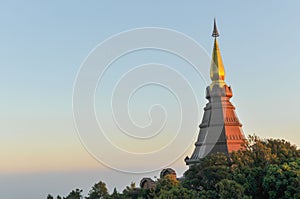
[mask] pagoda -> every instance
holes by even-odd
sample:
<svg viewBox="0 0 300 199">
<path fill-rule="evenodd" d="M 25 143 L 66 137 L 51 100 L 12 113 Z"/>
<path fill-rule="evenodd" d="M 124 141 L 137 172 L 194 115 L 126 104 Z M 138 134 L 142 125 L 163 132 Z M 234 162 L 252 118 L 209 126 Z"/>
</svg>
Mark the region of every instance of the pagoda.
<svg viewBox="0 0 300 199">
<path fill-rule="evenodd" d="M 221 56 L 217 38 L 219 35 L 215 19 L 212 36 L 214 37 L 214 43 L 210 71 L 211 84 L 206 89 L 206 98 L 209 102 L 205 105 L 202 123 L 199 125 L 200 129 L 198 137 L 196 142 L 194 151 L 191 157 L 186 157 L 185 161 L 187 165 L 197 164 L 207 155 L 220 152 L 228 155 L 230 152 L 239 150 L 244 148 L 245 138 L 243 133 L 242 126 L 235 112 L 235 108 L 229 100 L 233 96 L 231 87 L 225 83 L 225 71 Z"/>
</svg>

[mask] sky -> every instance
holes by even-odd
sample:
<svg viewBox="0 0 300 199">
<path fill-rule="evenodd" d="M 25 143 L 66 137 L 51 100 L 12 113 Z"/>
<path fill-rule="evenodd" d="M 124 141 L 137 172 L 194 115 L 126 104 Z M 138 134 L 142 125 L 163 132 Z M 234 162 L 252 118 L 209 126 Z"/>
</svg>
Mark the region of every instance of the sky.
<svg viewBox="0 0 300 199">
<path fill-rule="evenodd" d="M 138 165 L 128 157 L 123 156 L 113 162 L 109 158 L 119 156 L 103 146 L 102 140 L 97 146 L 103 158 L 99 160 L 85 143 L 83 134 L 78 132 L 73 118 L 72 97 L 77 75 L 84 61 L 96 46 L 114 35 L 133 29 L 147 27 L 156 27 L 173 30 L 188 36 L 202 46 L 203 52 L 209 58 L 212 50 L 213 40 L 211 36 L 213 18 L 216 18 L 220 34 L 219 44 L 226 72 L 226 83 L 232 86 L 234 96 L 231 100 L 236 107 L 237 114 L 242 124 L 245 135 L 255 134 L 264 138 L 283 138 L 300 147 L 299 121 L 299 105 L 300 97 L 299 88 L 299 39 L 300 3 L 296 1 L 253 1 L 243 2 L 237 1 L 215 2 L 193 1 L 183 2 L 167 0 L 163 1 L 53 1 L 46 2 L 34 1 L 1 1 L 0 6 L 0 56 L 0 90 L 1 94 L 0 135 L 0 192 L 4 198 L 45 198 L 48 193 L 65 195 L 74 188 L 82 188 L 86 193 L 93 184 L 100 180 L 104 180 L 111 191 L 115 186 L 120 191 L 132 181 L 138 182 L 144 176 L 159 176 L 159 171 L 137 174 L 125 173 L 117 170 L 128 171 L 158 168 L 162 166 L 169 166 L 175 168 L 179 176 L 187 169 L 183 161 L 184 157 L 191 154 L 205 104 L 205 89 L 207 82 L 197 74 L 193 68 L 179 57 L 163 51 L 147 49 L 127 54 L 113 62 L 97 86 L 95 93 L 95 113 L 99 121 L 105 124 L 104 130 L 111 141 L 126 151 L 134 154 L 147 153 L 163 148 L 174 137 L 172 128 L 176 126 L 180 109 L 174 108 L 178 103 L 177 96 L 168 91 L 161 86 L 147 85 L 139 92 L 133 93 L 134 97 L 128 104 L 132 118 L 139 126 L 146 127 L 149 123 L 159 121 L 161 115 L 167 116 L 166 129 L 160 140 L 144 146 L 123 139 L 112 124 L 109 98 L 117 81 L 128 71 L 139 65 L 152 63 L 152 67 L 156 68 L 156 63 L 167 65 L 184 76 L 190 83 L 195 92 L 195 101 L 186 101 L 198 103 L 199 113 L 195 118 L 191 115 L 184 117 L 197 122 L 187 136 L 190 140 L 183 141 L 176 147 L 169 145 L 174 154 L 167 150 Z M 178 81 L 171 73 L 160 73 L 156 78 Z M 166 115 L 162 108 L 148 110 L 154 104 L 161 104 L 171 111 Z M 208 71 L 209 65 L 201 66 L 204 71 Z M 112 101 L 118 107 L 123 101 Z M 148 131 L 141 136 L 153 136 Z M 180 84 L 179 91 L 183 90 L 185 84 Z M 131 87 L 125 83 L 124 89 Z"/>
</svg>

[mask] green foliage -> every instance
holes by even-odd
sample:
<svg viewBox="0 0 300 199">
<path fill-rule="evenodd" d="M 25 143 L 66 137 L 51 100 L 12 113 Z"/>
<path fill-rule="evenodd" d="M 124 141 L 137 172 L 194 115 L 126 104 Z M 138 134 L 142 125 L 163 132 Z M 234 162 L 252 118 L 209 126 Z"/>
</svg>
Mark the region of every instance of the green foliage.
<svg viewBox="0 0 300 199">
<path fill-rule="evenodd" d="M 263 176 L 264 171 L 263 168 L 259 167 L 255 167 L 251 168 L 247 166 L 240 166 L 242 167 L 234 168 L 233 171 L 233 180 L 240 184 L 244 187 L 246 196 L 247 195 L 250 195 L 256 198 L 264 197 L 263 191 L 262 188 L 262 184 L 261 184 Z"/>
<path fill-rule="evenodd" d="M 77 189 L 76 190 L 72 190 L 67 197 L 64 197 L 64 199 L 82 199 L 83 195 L 82 197 L 82 191 L 84 190 Z"/>
<path fill-rule="evenodd" d="M 220 198 L 225 199 L 240 199 L 244 198 L 244 189 L 240 184 L 235 181 L 226 179 L 224 179 L 222 180 L 216 184 L 216 188 L 220 196 Z"/>
<path fill-rule="evenodd" d="M 47 197 L 47 199 L 54 199 L 54 197 L 50 194 L 48 194 Z"/>
<path fill-rule="evenodd" d="M 274 198 L 300 198 L 300 150 L 295 146 L 284 140 L 274 139 L 261 139 L 256 136 L 250 136 L 245 146 L 245 150 L 233 152 L 229 156 L 220 153 L 211 155 L 203 158 L 199 164 L 191 166 L 184 174 L 183 178 L 179 180 L 173 175 L 167 175 L 155 182 L 156 186 L 148 189 L 137 188 L 133 182 L 124 189 L 122 193 L 118 193 L 115 188 L 112 194 L 108 193 L 105 183 L 101 182 L 96 183 L 90 190 L 86 199 L 229 199 L 248 199 L 253 198 L 257 199 Z M 82 190 L 76 189 L 63 199 L 82 199 Z M 53 196 L 49 194 L 46 199 L 53 199 Z M 58 195 L 56 199 L 62 199 Z"/>
<path fill-rule="evenodd" d="M 277 165 L 272 164 L 267 167 L 266 174 L 263 179 L 263 186 L 264 190 L 268 193 L 269 198 L 296 198 L 296 196 L 299 196 L 300 192 L 300 158 L 294 161 Z"/>
<path fill-rule="evenodd" d="M 194 190 L 188 189 L 183 187 L 178 180 L 172 177 L 172 175 L 167 175 L 163 178 L 158 180 L 156 184 L 156 187 L 154 191 L 154 197 L 152 198 L 159 199 L 196 199 L 198 195 L 196 191 Z"/>
<path fill-rule="evenodd" d="M 100 181 L 99 182 L 95 184 L 89 192 L 87 197 L 85 198 L 88 199 L 103 199 L 107 198 L 109 194 L 108 193 L 108 189 L 107 191 L 106 184 L 104 182 Z"/>
<path fill-rule="evenodd" d="M 134 182 L 133 182 L 129 185 L 131 186 L 126 186 L 126 187 L 123 191 L 122 197 L 128 199 L 137 199 L 141 197 L 142 193 L 140 189 L 136 188 L 136 186 Z"/>
<path fill-rule="evenodd" d="M 208 191 L 203 190 L 199 192 L 199 198 L 202 199 L 218 199 L 219 197 L 219 193 L 218 195 L 217 191 L 213 190 L 206 190 Z"/>
<path fill-rule="evenodd" d="M 242 151 L 232 152 L 231 157 L 232 161 L 239 166 L 260 167 L 264 168 L 270 164 L 278 164 L 294 160 L 300 157 L 300 150 L 297 150 L 297 147 L 284 140 L 276 139 L 261 139 L 256 136 L 249 136 L 248 140 L 246 144 L 246 149 Z"/>
<path fill-rule="evenodd" d="M 247 197 L 260 198 L 296 198 L 300 193 L 299 176 L 296 171 L 300 172 L 297 166 L 300 155 L 300 150 L 285 140 L 273 139 L 262 140 L 256 136 L 250 136 L 246 145 L 246 149 L 241 151 L 233 152 L 229 157 L 229 161 L 227 156 L 220 154 L 211 155 L 201 160 L 199 164 L 192 167 L 184 173 L 185 178 L 182 182 L 185 188 L 197 190 L 202 198 L 243 198 Z M 212 196 L 207 196 L 209 191 Z M 213 196 L 216 192 L 218 195 Z M 235 193 L 234 195 L 230 193 Z"/>
<path fill-rule="evenodd" d="M 184 175 L 185 177 L 182 183 L 186 188 L 200 190 L 204 189 L 205 190 L 214 190 L 215 188 L 216 183 L 223 179 L 231 179 L 231 173 L 230 166 L 231 164 L 227 156 L 221 153 L 217 153 L 219 154 L 214 154 L 206 157 L 198 164 L 197 165 L 193 165 L 190 169 L 186 171 Z"/>
<path fill-rule="evenodd" d="M 114 199 L 122 199 L 122 196 L 117 192 L 116 188 L 114 188 L 113 193 L 107 198 Z"/>
<path fill-rule="evenodd" d="M 47 199 L 54 199 L 54 197 L 50 194 L 48 194 Z M 61 196 L 58 195 L 56 198 L 57 199 L 62 199 Z"/>
<path fill-rule="evenodd" d="M 177 187 L 172 187 L 171 189 L 165 190 L 165 189 L 160 191 L 155 198 L 160 199 L 194 199 L 198 198 L 198 195 L 196 191 L 192 190 L 190 190 L 181 186 Z"/>
<path fill-rule="evenodd" d="M 249 136 L 248 141 L 246 145 L 246 149 L 242 151 L 233 152 L 230 156 L 231 157 L 232 165 L 233 180 L 241 184 L 245 189 L 245 194 L 253 196 L 255 198 L 269 198 L 267 186 L 263 186 L 263 180 L 265 175 L 267 175 L 267 171 L 270 165 L 278 165 L 294 161 L 300 157 L 300 151 L 295 146 L 284 140 L 274 139 L 261 139 L 256 136 Z"/>
<path fill-rule="evenodd" d="M 156 184 L 156 191 L 164 190 L 168 190 L 179 186 L 179 181 L 176 179 L 174 179 L 170 176 L 172 175 L 167 175 L 163 178 L 159 179 L 158 180 Z"/>
</svg>

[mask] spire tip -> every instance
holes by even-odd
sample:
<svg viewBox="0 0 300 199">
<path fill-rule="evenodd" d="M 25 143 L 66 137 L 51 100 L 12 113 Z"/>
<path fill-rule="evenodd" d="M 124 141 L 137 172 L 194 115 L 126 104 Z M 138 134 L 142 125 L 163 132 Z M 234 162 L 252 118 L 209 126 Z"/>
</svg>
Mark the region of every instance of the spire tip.
<svg viewBox="0 0 300 199">
<path fill-rule="evenodd" d="M 217 29 L 215 17 L 214 19 L 214 26 L 213 30 L 212 37 L 216 37 L 214 38 L 219 37 L 219 34 Z"/>
</svg>

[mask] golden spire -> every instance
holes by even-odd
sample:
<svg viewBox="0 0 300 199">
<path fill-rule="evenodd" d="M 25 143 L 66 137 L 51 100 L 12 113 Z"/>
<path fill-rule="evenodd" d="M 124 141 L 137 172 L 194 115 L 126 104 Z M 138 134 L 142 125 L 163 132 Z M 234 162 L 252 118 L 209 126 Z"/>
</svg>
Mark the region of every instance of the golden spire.
<svg viewBox="0 0 300 199">
<path fill-rule="evenodd" d="M 214 46 L 212 54 L 212 58 L 210 70 L 210 76 L 212 81 L 215 82 L 224 82 L 225 76 L 225 72 L 221 56 L 218 44 L 217 38 L 219 35 L 217 28 L 215 18 L 214 21 L 214 27 L 212 35 L 215 39 L 214 40 Z"/>
</svg>

